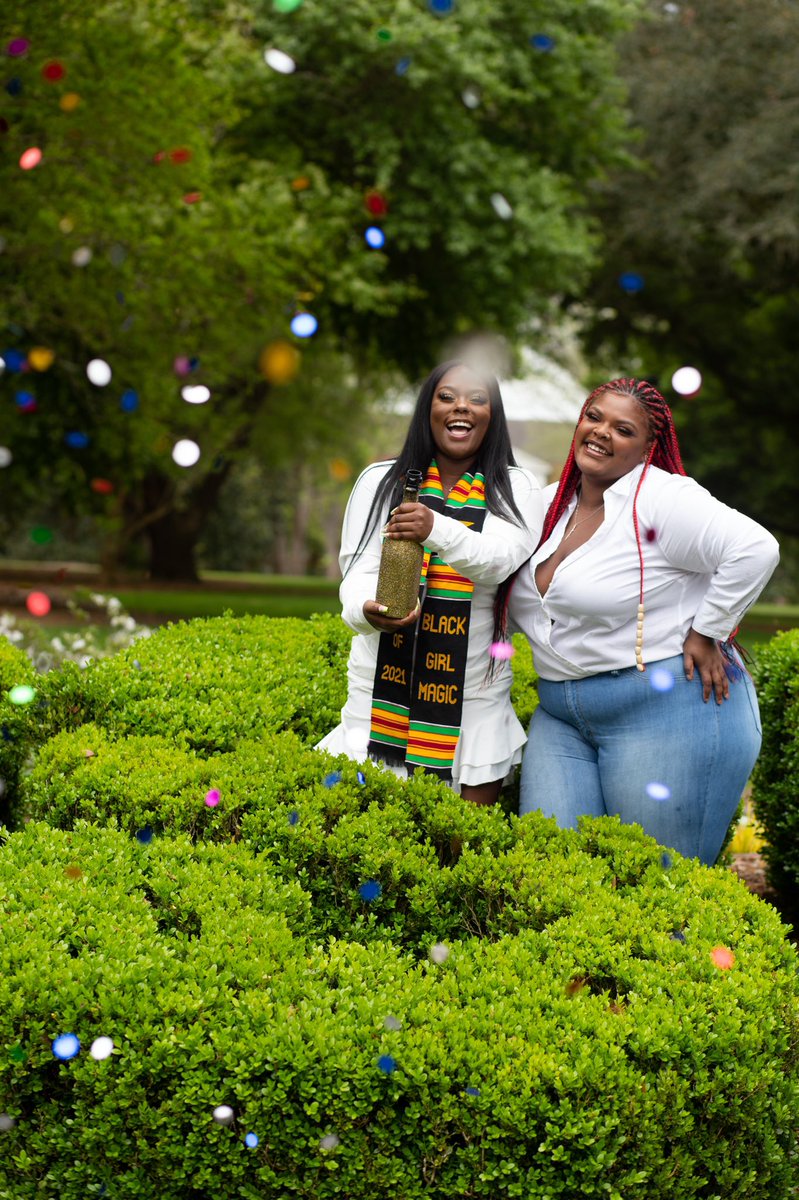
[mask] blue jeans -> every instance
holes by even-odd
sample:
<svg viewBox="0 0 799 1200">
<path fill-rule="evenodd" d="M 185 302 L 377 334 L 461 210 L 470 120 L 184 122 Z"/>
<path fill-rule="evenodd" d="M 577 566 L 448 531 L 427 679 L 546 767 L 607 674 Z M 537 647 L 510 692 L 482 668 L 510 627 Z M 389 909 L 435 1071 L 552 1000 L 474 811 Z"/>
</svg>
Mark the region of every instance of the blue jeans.
<svg viewBox="0 0 799 1200">
<path fill-rule="evenodd" d="M 539 681 L 539 706 L 533 715 L 521 773 L 520 816 L 537 809 L 556 818 L 560 827 L 576 827 L 578 816 L 618 815 L 624 823 L 637 823 L 660 843 L 712 866 L 717 857 L 760 748 L 761 730 L 757 700 L 751 679 L 743 668 L 730 683 L 730 697 L 718 706 L 713 695 L 705 704 L 698 670 L 692 682 L 686 680 L 680 655 L 647 665 L 645 673 L 631 668 L 564 682 Z"/>
</svg>

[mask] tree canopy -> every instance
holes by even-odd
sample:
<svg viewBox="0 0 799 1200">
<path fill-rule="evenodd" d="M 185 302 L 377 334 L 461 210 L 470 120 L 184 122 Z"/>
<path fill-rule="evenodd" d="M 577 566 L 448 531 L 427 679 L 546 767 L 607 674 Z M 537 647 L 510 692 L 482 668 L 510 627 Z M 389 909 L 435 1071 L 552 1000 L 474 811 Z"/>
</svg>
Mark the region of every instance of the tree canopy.
<svg viewBox="0 0 799 1200">
<path fill-rule="evenodd" d="M 492 5 L 486 0 L 347 4 L 238 2 L 40 0 L 7 34 L 0 203 L 5 239 L 0 259 L 4 429 L 7 519 L 45 488 L 72 511 L 93 511 L 106 530 L 112 558 L 137 536 L 148 535 L 154 573 L 191 575 L 193 545 L 226 477 L 249 447 L 274 463 L 319 456 L 344 443 L 359 406 L 396 372 L 417 375 L 432 366 L 446 337 L 478 328 L 513 335 L 559 291 L 578 288 L 597 252 L 597 237 L 585 204 L 585 186 L 621 159 L 624 133 L 623 91 L 614 71 L 614 41 L 638 11 L 633 0 Z M 202 454 L 196 466 L 180 468 L 170 455 L 178 439 L 194 439 Z M 315 338 L 291 332 L 292 317 L 306 310 L 319 322 Z M 111 366 L 110 384 L 90 383 L 85 366 L 96 357 Z M 208 386 L 211 400 L 194 406 L 180 397 L 184 386 Z"/>
<path fill-rule="evenodd" d="M 799 212 L 796 201 L 799 106 L 795 53 L 799 32 L 799 7 L 781 0 L 752 5 L 742 0 L 704 0 L 701 5 L 651 3 L 649 14 L 625 40 L 622 58 L 644 170 L 619 170 L 599 192 L 597 207 L 609 239 L 605 261 L 593 288 L 594 319 L 591 343 L 597 368 L 621 359 L 659 382 L 674 405 L 686 464 L 723 500 L 750 513 L 778 533 L 799 536 L 799 509 L 793 432 L 799 359 L 795 331 L 799 322 Z M 702 391 L 684 399 L 669 389 L 673 370 L 688 363 L 703 374 Z"/>
</svg>

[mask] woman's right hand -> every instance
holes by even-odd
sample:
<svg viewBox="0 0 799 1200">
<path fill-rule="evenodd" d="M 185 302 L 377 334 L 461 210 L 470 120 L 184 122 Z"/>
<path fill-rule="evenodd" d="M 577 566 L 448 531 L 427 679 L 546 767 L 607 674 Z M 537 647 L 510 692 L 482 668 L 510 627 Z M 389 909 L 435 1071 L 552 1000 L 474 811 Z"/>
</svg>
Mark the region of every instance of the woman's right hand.
<svg viewBox="0 0 799 1200">
<path fill-rule="evenodd" d="M 401 618 L 390 618 L 385 615 L 385 606 L 379 605 L 376 600 L 367 600 L 363 605 L 363 613 L 367 621 L 377 630 L 381 632 L 390 632 L 400 630 L 413 624 L 417 621 L 422 607 L 418 601 L 415 609 L 406 616 Z"/>
</svg>

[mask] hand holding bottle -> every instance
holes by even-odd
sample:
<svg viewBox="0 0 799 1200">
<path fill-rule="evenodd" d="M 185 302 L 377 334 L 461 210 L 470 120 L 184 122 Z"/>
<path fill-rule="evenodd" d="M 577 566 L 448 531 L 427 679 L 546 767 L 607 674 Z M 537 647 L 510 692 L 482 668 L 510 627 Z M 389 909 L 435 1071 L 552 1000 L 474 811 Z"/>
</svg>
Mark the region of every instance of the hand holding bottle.
<svg viewBox="0 0 799 1200">
<path fill-rule="evenodd" d="M 367 600 L 363 606 L 363 612 L 366 619 L 373 627 L 381 632 L 391 632 L 400 630 L 415 623 L 418 619 L 420 612 L 420 604 L 417 600 L 416 607 L 404 617 L 392 618 L 386 615 L 386 606 L 379 603 L 375 600 Z"/>
<path fill-rule="evenodd" d="M 419 502 L 407 502 L 403 501 L 392 513 L 386 527 L 386 536 L 395 539 L 411 540 L 423 543 L 429 535 L 433 527 L 433 514 L 430 508 Z"/>
</svg>

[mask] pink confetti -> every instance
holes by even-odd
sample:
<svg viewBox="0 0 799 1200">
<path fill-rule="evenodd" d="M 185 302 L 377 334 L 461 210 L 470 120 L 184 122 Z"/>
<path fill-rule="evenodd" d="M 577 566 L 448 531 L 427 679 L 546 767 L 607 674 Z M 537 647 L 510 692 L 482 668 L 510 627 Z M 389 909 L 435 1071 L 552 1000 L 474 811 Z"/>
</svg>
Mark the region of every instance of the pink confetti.
<svg viewBox="0 0 799 1200">
<path fill-rule="evenodd" d="M 24 170 L 30 170 L 38 166 L 42 158 L 42 151 L 37 147 L 31 147 L 23 152 L 19 160 L 20 167 Z"/>
<path fill-rule="evenodd" d="M 730 969 L 735 964 L 735 956 L 733 952 L 726 947 L 720 945 L 713 948 L 710 955 L 712 961 L 716 967 L 722 970 Z"/>
<path fill-rule="evenodd" d="M 205 800 L 205 804 L 209 807 L 215 807 L 219 804 L 220 798 L 220 793 L 218 789 L 211 789 L 206 793 Z"/>
<path fill-rule="evenodd" d="M 512 658 L 515 652 L 515 649 L 512 644 L 513 643 L 500 641 L 491 644 L 490 651 L 491 657 L 497 660 L 508 660 Z"/>
</svg>

